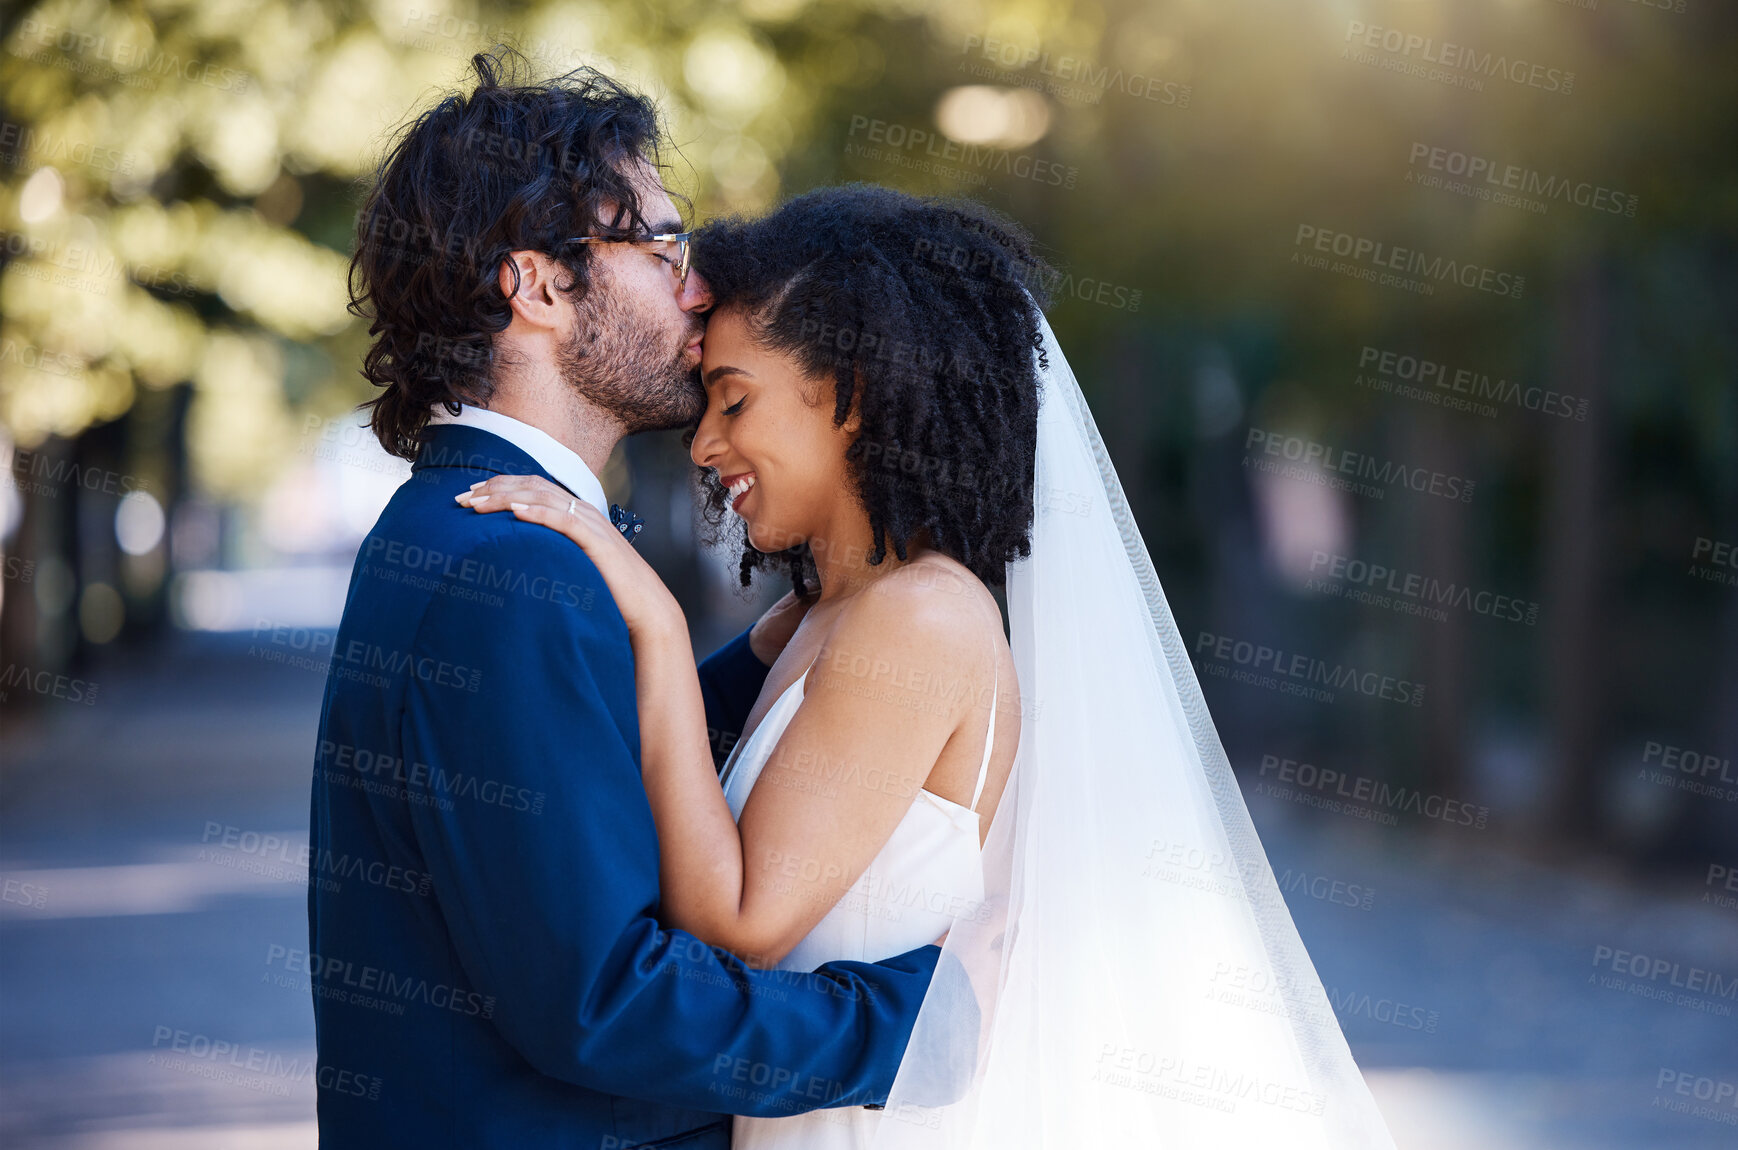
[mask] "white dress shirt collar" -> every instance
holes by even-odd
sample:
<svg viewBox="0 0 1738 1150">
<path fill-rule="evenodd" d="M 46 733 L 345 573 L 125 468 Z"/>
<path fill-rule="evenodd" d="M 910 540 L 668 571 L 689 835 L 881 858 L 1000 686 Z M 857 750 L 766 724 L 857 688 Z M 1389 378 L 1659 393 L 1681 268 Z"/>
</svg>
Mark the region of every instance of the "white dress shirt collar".
<svg viewBox="0 0 1738 1150">
<path fill-rule="evenodd" d="M 525 452 L 557 482 L 596 507 L 608 517 L 609 507 L 601 482 L 578 454 L 545 432 L 529 424 L 504 414 L 469 405 L 461 405 L 460 415 L 452 416 L 443 405 L 437 404 L 433 409 L 429 424 L 453 424 L 471 427 L 499 436 Z"/>
</svg>

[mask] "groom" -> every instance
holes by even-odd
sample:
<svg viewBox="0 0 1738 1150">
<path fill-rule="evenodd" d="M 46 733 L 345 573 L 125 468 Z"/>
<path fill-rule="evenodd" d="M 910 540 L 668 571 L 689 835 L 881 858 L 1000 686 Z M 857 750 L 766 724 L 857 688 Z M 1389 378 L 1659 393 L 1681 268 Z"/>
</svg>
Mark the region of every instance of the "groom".
<svg viewBox="0 0 1738 1150">
<path fill-rule="evenodd" d="M 589 70 L 533 87 L 509 83 L 501 58 L 477 56 L 477 89 L 448 98 L 407 128 L 383 163 L 360 218 L 352 306 L 372 322 L 363 373 L 383 391 L 371 404 L 373 428 L 385 447 L 415 463 L 358 554 L 326 690 L 313 778 L 308 951 L 269 959 L 310 984 L 317 1027 L 320 1144 L 330 1150 L 399 1147 L 721 1150 L 730 1145 L 730 1113 L 777 1117 L 821 1107 L 884 1103 L 940 951 L 930 945 L 878 964 L 838 962 L 807 975 L 759 971 L 659 923 L 658 841 L 641 782 L 633 661 L 625 625 L 591 560 L 557 533 L 504 516 L 476 516 L 453 497 L 494 474 L 540 474 L 605 510 L 598 472 L 623 435 L 696 422 L 706 402 L 696 378 L 707 293 L 678 236 L 681 220 L 659 177 L 656 111 L 642 98 Z M 793 621 L 774 612 L 700 666 L 710 727 L 738 732 Z"/>
</svg>

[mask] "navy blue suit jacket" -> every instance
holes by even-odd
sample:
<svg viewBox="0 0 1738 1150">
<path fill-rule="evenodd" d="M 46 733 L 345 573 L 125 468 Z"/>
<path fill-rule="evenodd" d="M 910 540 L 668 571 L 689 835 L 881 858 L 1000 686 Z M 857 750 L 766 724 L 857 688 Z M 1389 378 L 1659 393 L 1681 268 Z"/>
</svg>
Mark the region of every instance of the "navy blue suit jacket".
<svg viewBox="0 0 1738 1150">
<path fill-rule="evenodd" d="M 501 513 L 481 515 L 454 504 L 454 495 L 491 474 L 546 474 L 516 446 L 478 429 L 449 425 L 433 428 L 420 458 L 359 550 L 326 689 L 313 779 L 308 952 L 271 953 L 277 976 L 311 987 L 317 1031 L 320 1144 L 328 1150 L 673 1147 L 719 1150 L 729 1146 L 729 1113 L 779 1117 L 819 1107 L 884 1103 L 940 951 L 930 945 L 879 964 L 839 962 L 805 974 L 753 970 L 685 933 L 660 926 L 657 836 L 641 781 L 633 659 L 625 625 L 593 563 L 564 536 Z M 748 649 L 746 631 L 700 668 L 710 727 L 737 732 L 768 671 Z"/>
</svg>

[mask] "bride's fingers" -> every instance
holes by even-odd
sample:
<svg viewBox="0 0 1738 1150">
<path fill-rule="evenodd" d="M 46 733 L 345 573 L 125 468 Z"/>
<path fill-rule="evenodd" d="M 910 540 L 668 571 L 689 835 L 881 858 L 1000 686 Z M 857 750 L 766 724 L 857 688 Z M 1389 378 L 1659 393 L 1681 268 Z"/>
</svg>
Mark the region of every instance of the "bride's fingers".
<svg viewBox="0 0 1738 1150">
<path fill-rule="evenodd" d="M 563 534 L 587 553 L 612 588 L 625 584 L 645 562 L 599 508 L 549 481 L 536 476 L 496 476 L 455 497 L 455 501 L 477 512 L 509 511 L 519 520 L 544 526 Z"/>
<path fill-rule="evenodd" d="M 620 537 L 607 518 L 590 503 L 572 496 L 568 491 L 537 477 L 498 477 L 456 496 L 455 501 L 477 512 L 512 511 L 518 519 L 547 526 L 568 536 L 590 552 L 608 542 L 611 536 Z"/>
<path fill-rule="evenodd" d="M 517 498 L 503 501 L 502 510 L 510 510 L 519 520 L 549 527 L 567 536 L 596 558 L 596 553 L 609 542 L 610 536 L 620 537 L 606 517 L 587 501 L 576 501 L 573 510 L 569 511 L 566 502 L 554 507 L 549 497 L 540 494 L 528 496 L 533 502 L 522 501 Z"/>
<path fill-rule="evenodd" d="M 584 503 L 562 490 L 551 492 L 536 487 L 502 484 L 488 489 L 462 493 L 454 497 L 455 501 L 478 512 L 505 511 L 512 502 L 537 503 L 564 510 L 573 505 Z"/>
<path fill-rule="evenodd" d="M 532 502 L 534 497 L 553 506 L 565 508 L 573 498 L 569 492 L 546 479 L 538 476 L 498 476 L 473 484 L 469 490 L 455 497 L 456 502 L 480 512 L 504 510 L 511 501 Z"/>
<path fill-rule="evenodd" d="M 497 477 L 456 496 L 454 501 L 479 513 L 506 511 L 515 503 L 542 506 L 566 516 L 579 516 L 583 508 L 601 519 L 602 515 L 590 504 L 573 496 L 566 490 L 538 477 Z M 559 528 L 561 523 L 553 521 L 548 525 Z"/>
</svg>

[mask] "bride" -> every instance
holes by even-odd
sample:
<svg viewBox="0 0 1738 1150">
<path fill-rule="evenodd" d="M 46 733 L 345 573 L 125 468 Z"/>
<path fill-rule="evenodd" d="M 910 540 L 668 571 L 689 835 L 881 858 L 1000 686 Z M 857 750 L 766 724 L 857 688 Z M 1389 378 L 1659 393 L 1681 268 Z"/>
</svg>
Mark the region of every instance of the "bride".
<svg viewBox="0 0 1738 1150">
<path fill-rule="evenodd" d="M 756 965 L 804 971 L 837 959 L 880 960 L 938 940 L 944 952 L 885 1109 L 816 1110 L 780 1118 L 735 1118 L 733 1144 L 742 1149 L 1079 1147 L 1393 1147 L 1278 891 L 1090 411 L 1038 305 L 1044 266 L 1019 228 L 971 201 L 920 200 L 873 186 L 810 192 L 759 221 L 722 220 L 699 233 L 694 260 L 715 295 L 701 365 L 709 405 L 690 443 L 715 523 L 728 509 L 747 535 L 739 572 L 784 571 L 802 620 L 774 666 L 721 775 L 715 773 L 686 619 L 661 580 L 599 511 L 539 477 L 496 477 L 459 499 L 479 512 L 506 511 L 565 533 L 597 564 L 629 629 L 635 660 L 643 777 L 660 838 L 661 918 Z M 1010 643 L 990 587 L 1006 585 Z"/>
</svg>

